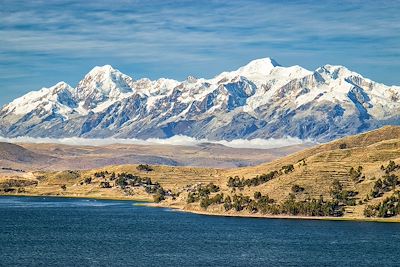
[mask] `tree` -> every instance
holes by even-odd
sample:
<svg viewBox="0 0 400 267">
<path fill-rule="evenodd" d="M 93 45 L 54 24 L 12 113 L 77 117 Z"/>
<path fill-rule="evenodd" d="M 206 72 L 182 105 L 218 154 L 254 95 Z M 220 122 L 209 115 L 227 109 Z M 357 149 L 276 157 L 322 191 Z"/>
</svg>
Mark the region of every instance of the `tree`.
<svg viewBox="0 0 400 267">
<path fill-rule="evenodd" d="M 116 179 L 115 183 L 116 185 L 122 187 L 120 188 L 125 188 L 127 184 L 126 178 L 122 177 L 120 177 Z"/>
<path fill-rule="evenodd" d="M 295 200 L 295 195 L 291 193 L 290 193 L 288 197 L 284 202 L 282 205 L 283 207 L 284 212 L 293 215 L 297 215 L 299 212 L 298 206 Z"/>
<path fill-rule="evenodd" d="M 339 180 L 335 179 L 332 184 L 331 189 L 331 194 L 332 198 L 337 199 L 341 199 L 341 193 L 343 189 L 343 187 Z"/>
<path fill-rule="evenodd" d="M 286 174 L 293 171 L 294 169 L 294 168 L 293 164 L 289 164 L 289 165 L 282 166 L 282 168 L 281 168 L 284 172 Z"/>
<path fill-rule="evenodd" d="M 258 200 L 259 199 L 262 197 L 262 194 L 258 191 L 257 190 L 254 194 L 254 199 Z"/>
<path fill-rule="evenodd" d="M 87 184 L 91 184 L 92 180 L 92 178 L 91 177 L 87 177 L 84 179 L 84 183 Z"/>
<path fill-rule="evenodd" d="M 164 200 L 165 200 L 165 196 L 163 194 L 159 193 L 158 193 L 154 195 L 153 198 L 154 202 L 158 203 Z"/>
<path fill-rule="evenodd" d="M 396 175 L 392 174 L 391 175 L 387 175 L 384 180 L 384 182 L 387 186 L 392 187 L 392 190 L 395 190 L 395 188 L 398 183 L 398 177 Z"/>
<path fill-rule="evenodd" d="M 187 202 L 188 204 L 196 202 L 196 199 L 194 194 L 193 193 L 189 193 L 187 198 Z"/>
<path fill-rule="evenodd" d="M 141 164 L 137 166 L 137 170 L 142 171 L 150 172 L 153 171 L 153 168 L 147 164 Z"/>
<path fill-rule="evenodd" d="M 100 182 L 100 187 L 103 188 L 111 188 L 111 186 L 109 182 L 107 181 L 104 181 Z"/>
<path fill-rule="evenodd" d="M 227 211 L 232 209 L 232 201 L 230 196 L 227 196 L 224 200 L 224 209 Z"/>
<path fill-rule="evenodd" d="M 381 196 L 382 194 L 383 196 L 383 183 L 381 179 L 378 179 L 375 183 L 373 188 L 370 194 L 372 198 L 376 198 Z"/>
<path fill-rule="evenodd" d="M 200 204 L 200 205 L 203 209 L 207 209 L 208 207 L 211 203 L 211 202 L 208 196 L 205 196 L 207 197 L 201 199 Z"/>
<path fill-rule="evenodd" d="M 365 176 L 361 174 L 363 169 L 362 166 L 358 166 L 357 170 L 352 167 L 350 168 L 349 173 L 350 179 L 357 183 L 362 181 L 365 180 Z"/>
</svg>

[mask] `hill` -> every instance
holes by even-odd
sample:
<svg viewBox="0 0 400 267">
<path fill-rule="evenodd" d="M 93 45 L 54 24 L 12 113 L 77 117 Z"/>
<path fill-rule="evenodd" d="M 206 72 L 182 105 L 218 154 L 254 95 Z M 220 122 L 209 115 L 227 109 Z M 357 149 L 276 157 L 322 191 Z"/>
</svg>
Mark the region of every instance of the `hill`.
<svg viewBox="0 0 400 267">
<path fill-rule="evenodd" d="M 14 163 L 22 163 L 20 164 L 29 163 L 39 163 L 48 162 L 54 159 L 53 157 L 44 155 L 45 154 L 36 153 L 19 145 L 9 143 L 1 142 L 0 143 L 0 162 L 2 161 L 6 161 Z"/>
<path fill-rule="evenodd" d="M 39 182 L 37 186 L 23 188 L 30 194 L 72 195 L 76 196 L 139 199 L 154 199 L 161 202 L 157 205 L 176 208 L 188 211 L 218 215 L 263 217 L 276 216 L 337 217 L 344 218 L 389 217 L 398 218 L 400 201 L 398 191 L 400 184 L 398 177 L 400 173 L 400 127 L 389 126 L 362 134 L 348 137 L 307 149 L 265 164 L 249 167 L 230 169 L 221 169 L 134 165 L 114 166 L 88 171 L 72 172 L 48 172 L 34 173 Z M 65 185 L 65 190 L 59 187 Z"/>
<path fill-rule="evenodd" d="M 252 166 L 281 157 L 311 146 L 311 144 L 302 144 L 270 149 L 233 148 L 220 145 L 208 144 L 200 144 L 195 146 L 150 144 L 146 145 L 122 144 L 117 144 L 97 146 L 85 145 L 72 145 L 39 143 L 22 143 L 16 144 L 4 143 L 0 143 L 0 167 L 10 167 L 30 171 L 39 170 L 59 171 L 71 169 L 79 170 L 99 168 L 112 165 L 133 164 L 142 164 L 177 166 L 198 166 L 218 168 L 230 168 L 244 166 Z"/>
</svg>

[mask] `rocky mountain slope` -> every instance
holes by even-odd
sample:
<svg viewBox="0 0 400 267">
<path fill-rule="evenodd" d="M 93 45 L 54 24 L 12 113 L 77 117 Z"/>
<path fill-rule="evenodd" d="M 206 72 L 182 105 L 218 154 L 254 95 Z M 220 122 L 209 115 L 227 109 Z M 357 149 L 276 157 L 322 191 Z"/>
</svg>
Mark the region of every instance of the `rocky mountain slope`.
<svg viewBox="0 0 400 267">
<path fill-rule="evenodd" d="M 115 137 L 122 138 L 164 138 L 179 134 L 199 138 L 231 140 L 241 138 L 276 138 L 291 136 L 303 139 L 308 138 L 324 141 L 377 128 L 383 125 L 400 125 L 400 86 L 388 86 L 374 82 L 342 66 L 325 65 L 311 72 L 299 66 L 283 67 L 269 57 L 252 61 L 238 70 L 222 73 L 211 79 L 199 79 L 190 76 L 183 82 L 163 78 L 153 81 L 146 79 L 135 80 L 108 65 L 94 68 L 74 88 L 62 81 L 52 87 L 29 93 L 4 106 L 0 111 L 0 135 L 10 137 L 21 136 L 44 137 L 70 137 L 75 136 L 93 138 Z"/>
</svg>

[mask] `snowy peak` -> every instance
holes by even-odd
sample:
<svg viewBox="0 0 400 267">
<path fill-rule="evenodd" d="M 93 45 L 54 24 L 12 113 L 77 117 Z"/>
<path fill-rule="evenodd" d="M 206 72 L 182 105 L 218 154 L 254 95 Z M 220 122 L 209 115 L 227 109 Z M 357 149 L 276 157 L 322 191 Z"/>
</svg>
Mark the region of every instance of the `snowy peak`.
<svg viewBox="0 0 400 267">
<path fill-rule="evenodd" d="M 275 67 L 280 66 L 276 61 L 272 59 L 267 57 L 268 58 L 257 59 L 250 62 L 246 65 L 238 69 L 237 71 L 240 75 L 244 76 L 259 75 L 263 75 L 265 76 L 269 74 Z"/>
<path fill-rule="evenodd" d="M 119 72 L 119 71 L 115 69 L 110 65 L 106 64 L 108 65 L 99 66 L 95 66 L 91 71 L 89 71 L 88 75 L 90 75 L 94 76 L 98 74 L 104 73 Z"/>
<path fill-rule="evenodd" d="M 103 66 L 97 66 L 92 69 L 89 73 L 85 75 L 84 80 L 80 81 L 77 88 L 80 89 L 85 89 L 93 87 L 106 94 L 109 94 L 113 89 L 117 89 L 119 92 L 124 93 L 131 92 L 132 88 L 129 87 L 133 82 L 132 78 L 122 73 L 118 70 L 109 65 L 105 65 Z"/>
<path fill-rule="evenodd" d="M 102 66 L 95 66 L 79 83 L 74 94 L 75 99 L 79 102 L 84 102 L 80 105 L 87 110 L 95 108 L 102 102 L 109 100 L 117 100 L 125 97 L 133 92 L 133 84 L 134 82 L 132 78 L 122 73 L 118 70 L 109 65 Z"/>
<path fill-rule="evenodd" d="M 316 70 L 324 79 L 334 79 L 342 78 L 342 79 L 350 77 L 356 77 L 363 78 L 360 74 L 351 71 L 345 67 L 340 65 L 332 65 L 328 64 L 321 67 Z"/>
<path fill-rule="evenodd" d="M 213 80 L 219 82 L 228 82 L 240 79 L 240 77 L 243 77 L 254 82 L 259 85 L 261 82 L 266 80 L 266 77 L 270 75 L 276 68 L 280 67 L 279 63 L 278 63 L 273 59 L 268 57 L 266 58 L 257 59 L 251 61 L 247 64 L 234 71 L 224 72 L 215 77 Z"/>
<path fill-rule="evenodd" d="M 71 97 L 71 93 L 74 89 L 71 86 L 64 82 L 60 82 L 55 85 L 51 87 L 47 88 L 43 88 L 38 91 L 33 91 L 21 97 L 16 99 L 7 105 L 6 104 L 5 108 L 9 113 L 13 113 L 17 115 L 21 115 L 26 114 L 36 109 L 43 104 L 54 103 L 60 101 L 60 97 L 65 99 Z"/>
<path fill-rule="evenodd" d="M 325 65 L 312 72 L 299 66 L 283 67 L 271 58 L 256 59 L 233 71 L 224 72 L 212 79 L 197 78 L 190 76 L 182 82 L 163 78 L 154 81 L 144 78 L 136 81 L 109 65 L 95 67 L 73 88 L 64 82 L 28 94 L 15 100 L 0 110 L 0 134 L 8 136 L 72 137 L 76 136 L 100 138 L 106 137 L 135 138 L 167 137 L 180 134 L 199 138 L 222 139 L 249 138 L 276 138 L 290 136 L 328 140 L 349 134 L 353 134 L 387 124 L 400 124 L 400 87 L 376 83 L 342 66 Z"/>
<path fill-rule="evenodd" d="M 111 95 L 113 93 L 115 94 L 132 92 L 131 86 L 133 82 L 132 78 L 122 73 L 118 70 L 109 65 L 102 66 L 97 66 L 92 69 L 89 73 L 85 75 L 84 79 L 80 81 L 77 87 L 77 91 L 93 90 L 94 89 L 106 95 Z"/>
<path fill-rule="evenodd" d="M 70 85 L 63 81 L 59 82 L 56 85 L 52 86 L 50 92 L 51 90 L 52 94 L 57 94 L 63 92 L 67 92 L 72 93 L 74 89 Z"/>
</svg>

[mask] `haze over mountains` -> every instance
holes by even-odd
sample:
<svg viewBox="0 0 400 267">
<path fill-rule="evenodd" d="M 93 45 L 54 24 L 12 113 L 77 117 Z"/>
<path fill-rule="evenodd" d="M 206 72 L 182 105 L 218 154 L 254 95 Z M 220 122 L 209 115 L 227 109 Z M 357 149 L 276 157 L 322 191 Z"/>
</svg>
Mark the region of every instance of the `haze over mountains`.
<svg viewBox="0 0 400 267">
<path fill-rule="evenodd" d="M 387 124 L 396 125 L 400 124 L 400 86 L 387 86 L 370 80 L 342 66 L 325 65 L 311 72 L 299 66 L 283 67 L 269 57 L 252 61 L 235 71 L 224 72 L 211 79 L 199 79 L 191 76 L 182 82 L 163 78 L 153 81 L 146 79 L 135 80 L 108 65 L 94 68 L 74 88 L 62 81 L 52 87 L 29 93 L 4 106 L 0 111 L 0 135 L 7 137 L 25 136 L 58 138 L 64 137 L 107 138 L 166 138 L 176 135 L 184 135 L 200 139 L 219 140 L 266 138 L 280 138 L 288 136 L 325 141 L 374 129 Z"/>
</svg>

